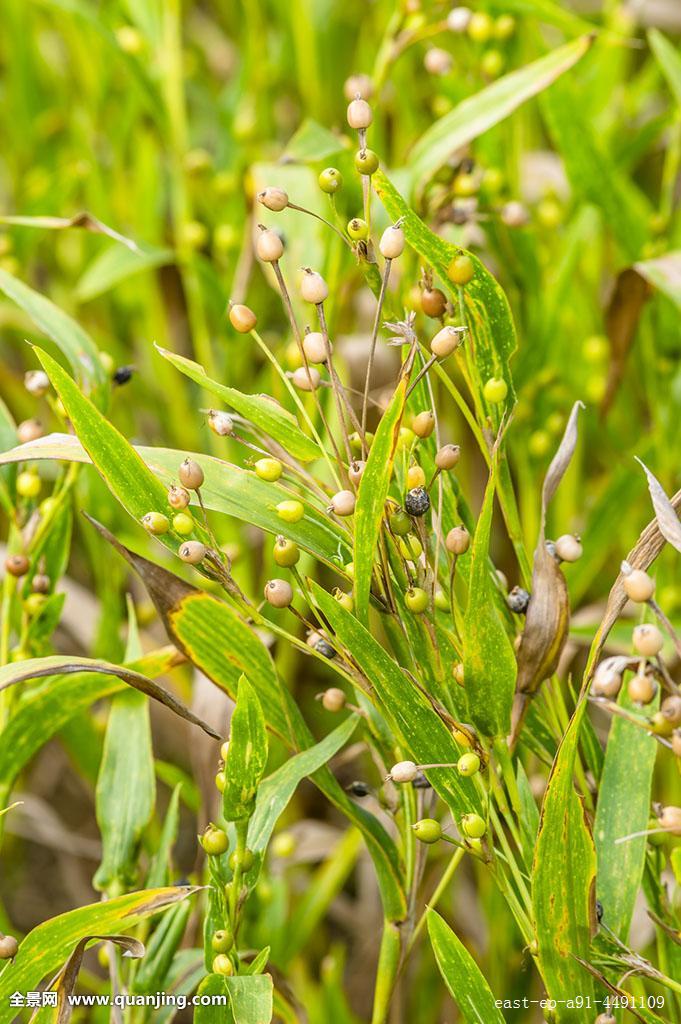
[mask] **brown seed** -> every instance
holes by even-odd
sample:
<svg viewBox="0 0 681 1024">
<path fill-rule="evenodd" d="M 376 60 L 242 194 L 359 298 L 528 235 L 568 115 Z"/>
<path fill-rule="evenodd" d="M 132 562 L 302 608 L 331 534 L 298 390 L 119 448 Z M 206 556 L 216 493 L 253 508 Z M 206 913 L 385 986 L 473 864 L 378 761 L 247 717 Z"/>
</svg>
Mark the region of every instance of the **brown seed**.
<svg viewBox="0 0 681 1024">
<path fill-rule="evenodd" d="M 634 569 L 624 575 L 623 582 L 623 588 L 628 597 L 635 602 L 646 602 L 652 597 L 655 589 L 655 582 L 644 570 Z"/>
<path fill-rule="evenodd" d="M 180 546 L 178 553 L 181 560 L 190 564 L 198 564 L 205 558 L 207 551 L 206 546 L 200 542 L 196 541 L 187 541 Z"/>
<path fill-rule="evenodd" d="M 352 462 L 349 466 L 348 471 L 348 475 L 351 482 L 355 485 L 359 484 L 359 482 L 363 474 L 366 467 L 366 461 L 358 460 Z"/>
<path fill-rule="evenodd" d="M 204 482 L 204 474 L 199 464 L 194 459 L 186 458 L 180 466 L 178 472 L 178 476 L 182 485 L 192 490 L 198 490 Z"/>
<path fill-rule="evenodd" d="M 355 98 L 350 103 L 347 110 L 347 118 L 349 126 L 354 129 L 359 130 L 368 128 L 371 124 L 373 119 L 373 115 L 370 105 L 363 98 Z"/>
<path fill-rule="evenodd" d="M 289 202 L 288 195 L 284 189 L 270 186 L 257 194 L 257 200 L 268 209 L 274 212 L 279 212 L 287 207 Z"/>
<path fill-rule="evenodd" d="M 31 582 L 31 589 L 33 593 L 44 594 L 49 593 L 51 582 L 50 577 L 42 572 L 34 576 Z"/>
<path fill-rule="evenodd" d="M 282 257 L 284 250 L 284 245 L 282 239 L 275 231 L 268 229 L 263 229 L 256 240 L 256 251 L 259 259 L 264 262 L 276 262 Z"/>
<path fill-rule="evenodd" d="M 638 673 L 630 679 L 628 686 L 628 693 L 631 700 L 638 704 L 647 705 L 653 700 L 657 691 L 657 685 L 654 679 L 651 675 L 644 673 Z"/>
<path fill-rule="evenodd" d="M 18 951 L 18 941 L 12 936 L 0 934 L 0 960 L 10 960 L 14 958 Z"/>
<path fill-rule="evenodd" d="M 676 729 L 673 734 L 671 739 L 672 745 L 672 750 L 676 757 L 681 758 L 681 729 Z"/>
<path fill-rule="evenodd" d="M 29 560 L 24 554 L 12 554 L 7 557 L 5 561 L 5 570 L 11 575 L 17 578 L 24 576 L 28 572 L 30 565 Z"/>
<path fill-rule="evenodd" d="M 421 295 L 421 307 L 424 313 L 431 318 L 438 319 L 445 315 L 447 307 L 447 300 L 445 295 L 440 289 L 435 288 L 431 289 L 424 289 Z"/>
<path fill-rule="evenodd" d="M 291 379 L 293 383 L 299 390 L 309 392 L 315 391 L 320 386 L 321 376 L 318 370 L 314 367 L 307 367 L 303 366 L 298 368 L 291 374 Z"/>
<path fill-rule="evenodd" d="M 614 697 L 618 694 L 622 684 L 622 675 L 610 666 L 607 662 L 603 662 L 597 667 L 592 685 L 592 691 L 596 696 L 610 697 Z"/>
<path fill-rule="evenodd" d="M 448 444 L 438 450 L 435 457 L 435 464 L 438 469 L 442 471 L 447 471 L 453 469 L 458 464 L 460 457 L 460 445 Z"/>
<path fill-rule="evenodd" d="M 210 410 L 208 416 L 208 423 L 211 430 L 218 436 L 231 436 L 234 431 L 234 422 L 232 417 L 226 412 L 215 410 Z"/>
<path fill-rule="evenodd" d="M 187 489 L 173 484 L 169 489 L 168 494 L 168 503 L 173 509 L 180 510 L 184 509 L 190 504 L 190 495 Z"/>
<path fill-rule="evenodd" d="M 371 78 L 365 74 L 360 73 L 349 76 L 345 81 L 343 89 L 346 100 L 350 101 L 354 99 L 358 96 L 365 100 L 369 100 L 373 92 L 373 84 Z"/>
<path fill-rule="evenodd" d="M 340 517 L 346 517 L 352 515 L 355 510 L 356 498 L 354 493 L 349 490 L 341 490 L 334 495 L 331 500 L 330 510 Z"/>
<path fill-rule="evenodd" d="M 48 375 L 42 370 L 34 370 L 32 371 L 27 371 L 24 377 L 24 385 L 27 391 L 35 397 L 41 397 L 49 390 L 50 384 Z"/>
<path fill-rule="evenodd" d="M 280 579 L 272 579 L 266 583 L 264 590 L 264 595 L 268 603 L 276 608 L 288 608 L 293 599 L 293 588 L 287 581 Z"/>
<path fill-rule="evenodd" d="M 463 524 L 452 528 L 448 533 L 445 540 L 445 546 L 449 552 L 456 555 L 460 555 L 466 552 L 470 545 L 470 534 Z"/>
<path fill-rule="evenodd" d="M 44 432 L 42 424 L 38 419 L 33 418 L 22 421 L 17 427 L 17 438 L 21 444 L 29 443 L 38 439 L 43 436 Z"/>
<path fill-rule="evenodd" d="M 303 349 L 308 362 L 313 363 L 325 363 L 329 355 L 329 351 L 332 351 L 332 347 L 321 332 L 310 332 L 303 338 Z"/>
<path fill-rule="evenodd" d="M 430 351 L 438 358 L 445 358 L 455 351 L 461 345 L 464 335 L 464 331 L 460 328 L 452 326 L 444 326 L 432 339 L 430 343 Z"/>
<path fill-rule="evenodd" d="M 660 709 L 661 713 L 665 718 L 669 722 L 675 727 L 681 725 L 681 696 L 673 695 L 663 699 Z"/>
<path fill-rule="evenodd" d="M 634 649 L 640 654 L 645 657 L 652 657 L 658 654 L 661 650 L 663 646 L 663 637 L 660 631 L 655 625 L 649 624 L 640 624 L 634 628 L 632 638 Z"/>
<path fill-rule="evenodd" d="M 333 712 L 338 712 L 345 706 L 346 700 L 345 694 L 340 688 L 332 687 L 324 692 L 321 699 L 322 706 L 328 711 Z"/>
<path fill-rule="evenodd" d="M 656 805 L 655 811 L 660 827 L 668 831 L 677 836 L 681 836 L 681 807 L 670 805 L 664 806 Z"/>
<path fill-rule="evenodd" d="M 416 415 L 412 422 L 412 430 L 419 438 L 424 439 L 428 438 L 432 434 L 435 424 L 435 418 L 434 413 L 430 410 L 424 410 Z"/>
<path fill-rule="evenodd" d="M 561 561 L 570 562 L 575 562 L 581 557 L 583 552 L 582 545 L 579 538 L 576 535 L 566 534 L 559 537 L 555 542 L 555 551 L 557 556 Z"/>
<path fill-rule="evenodd" d="M 302 275 L 300 287 L 301 294 L 304 300 L 316 305 L 323 303 L 328 296 L 328 286 L 322 276 L 309 268 L 305 268 Z"/>
<path fill-rule="evenodd" d="M 229 318 L 232 325 L 239 333 L 248 333 L 256 327 L 257 323 L 257 318 L 254 312 L 248 306 L 241 304 L 232 304 L 229 310 Z"/>
</svg>

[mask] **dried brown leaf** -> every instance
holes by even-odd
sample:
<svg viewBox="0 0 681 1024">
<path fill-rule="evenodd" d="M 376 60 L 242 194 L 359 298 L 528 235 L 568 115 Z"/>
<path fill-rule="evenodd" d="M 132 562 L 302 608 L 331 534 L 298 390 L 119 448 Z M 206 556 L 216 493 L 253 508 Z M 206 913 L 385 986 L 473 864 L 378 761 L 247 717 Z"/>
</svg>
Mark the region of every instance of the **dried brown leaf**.
<svg viewBox="0 0 681 1024">
<path fill-rule="evenodd" d="M 622 378 L 627 358 L 635 337 L 642 311 L 646 302 L 652 293 L 651 287 L 635 268 L 626 268 L 618 275 L 606 314 L 606 330 L 611 349 L 611 357 L 604 396 L 601 402 L 600 415 L 605 417 L 614 400 Z"/>
<path fill-rule="evenodd" d="M 543 485 L 542 496 L 542 517 L 541 521 L 542 539 L 545 526 L 546 511 L 568 467 L 574 453 L 578 436 L 577 422 L 580 409 L 585 408 L 584 403 L 577 401 L 573 406 L 559 446 L 548 468 Z"/>
<path fill-rule="evenodd" d="M 122 244 L 135 253 L 140 253 L 137 243 L 111 228 L 86 211 L 83 211 L 69 218 L 46 215 L 42 216 L 32 216 L 10 215 L 0 217 L 0 223 L 12 226 L 22 226 L 55 230 L 74 228 L 81 228 L 94 233 L 102 234 Z"/>
<path fill-rule="evenodd" d="M 640 458 L 636 457 L 636 461 L 640 464 L 647 476 L 648 486 L 659 530 L 663 538 L 671 544 L 677 551 L 681 552 L 681 523 L 675 509 L 658 480 L 642 461 Z"/>
</svg>

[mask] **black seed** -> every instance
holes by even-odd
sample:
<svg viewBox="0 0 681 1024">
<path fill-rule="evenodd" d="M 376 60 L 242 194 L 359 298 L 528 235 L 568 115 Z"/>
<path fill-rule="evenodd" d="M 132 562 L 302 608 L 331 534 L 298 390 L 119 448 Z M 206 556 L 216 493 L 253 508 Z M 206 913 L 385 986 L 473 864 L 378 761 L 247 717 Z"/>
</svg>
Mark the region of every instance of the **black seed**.
<svg viewBox="0 0 681 1024">
<path fill-rule="evenodd" d="M 423 516 L 430 509 L 430 499 L 428 493 L 424 487 L 416 487 L 407 492 L 405 500 L 405 510 L 410 516 L 417 517 Z"/>
<path fill-rule="evenodd" d="M 331 661 L 336 655 L 336 650 L 323 638 L 319 638 L 315 645 L 315 650 L 319 653 Z"/>
<path fill-rule="evenodd" d="M 603 918 L 604 910 L 603 906 L 600 900 L 597 899 L 595 903 L 595 909 L 598 922 L 601 923 Z"/>
<path fill-rule="evenodd" d="M 365 797 L 371 794 L 371 789 L 365 782 L 359 781 L 354 781 L 346 787 L 347 792 L 356 797 Z"/>
<path fill-rule="evenodd" d="M 124 385 L 130 381 L 134 372 L 134 368 L 131 366 L 121 366 L 114 371 L 112 379 L 115 384 L 120 386 Z"/>
<path fill-rule="evenodd" d="M 432 788 L 431 784 L 423 773 L 419 772 L 415 778 L 412 782 L 412 786 L 417 789 L 427 789 Z"/>
<path fill-rule="evenodd" d="M 525 613 L 529 604 L 530 596 L 528 591 L 516 585 L 510 592 L 507 597 L 507 603 L 510 610 L 516 613 L 521 614 Z"/>
</svg>

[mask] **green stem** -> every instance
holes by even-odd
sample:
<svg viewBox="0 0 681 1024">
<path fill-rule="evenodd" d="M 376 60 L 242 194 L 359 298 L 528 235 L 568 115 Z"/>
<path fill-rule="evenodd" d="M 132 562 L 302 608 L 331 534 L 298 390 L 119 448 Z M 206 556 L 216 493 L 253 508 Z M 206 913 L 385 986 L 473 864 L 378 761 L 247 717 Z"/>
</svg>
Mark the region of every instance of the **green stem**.
<svg viewBox="0 0 681 1024">
<path fill-rule="evenodd" d="M 380 947 L 371 1024 L 385 1024 L 387 1019 L 391 1001 L 400 966 L 402 941 L 401 931 L 398 925 L 391 921 L 385 920 L 383 934 Z"/>
</svg>

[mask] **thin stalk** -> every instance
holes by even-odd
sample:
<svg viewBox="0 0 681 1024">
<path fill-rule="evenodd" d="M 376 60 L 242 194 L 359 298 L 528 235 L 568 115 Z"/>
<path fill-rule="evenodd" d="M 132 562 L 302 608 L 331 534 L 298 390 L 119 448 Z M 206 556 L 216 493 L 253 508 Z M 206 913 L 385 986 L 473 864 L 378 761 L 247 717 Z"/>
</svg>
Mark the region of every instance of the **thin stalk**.
<svg viewBox="0 0 681 1024">
<path fill-rule="evenodd" d="M 363 434 L 366 429 L 366 424 L 370 383 L 373 370 L 378 331 L 390 274 L 391 264 L 392 260 L 386 260 L 384 270 L 374 321 L 370 346 L 369 356 L 366 373 L 362 407 L 362 418 L 361 423 Z M 367 450 L 365 447 L 365 454 Z"/>
<path fill-rule="evenodd" d="M 290 201 L 288 203 L 288 208 L 304 213 L 320 221 L 335 232 L 338 236 L 352 251 L 353 249 L 351 242 L 349 240 L 338 227 L 328 220 L 315 212 Z"/>
<path fill-rule="evenodd" d="M 458 867 L 466 852 L 465 847 L 459 847 L 455 851 L 437 886 L 428 902 L 427 908 L 422 914 L 413 930 L 405 951 L 405 957 L 409 955 L 418 939 L 426 923 L 428 909 L 434 909 L 451 881 Z"/>
<path fill-rule="evenodd" d="M 333 387 L 332 389 L 336 408 L 337 415 L 343 438 L 348 464 L 352 461 L 352 454 L 347 427 L 343 411 L 342 388 L 332 368 L 330 344 L 323 303 L 318 303 L 317 308 L 319 322 L 328 353 L 329 373 L 330 371 Z"/>
</svg>

